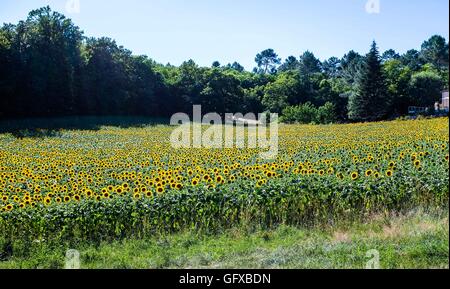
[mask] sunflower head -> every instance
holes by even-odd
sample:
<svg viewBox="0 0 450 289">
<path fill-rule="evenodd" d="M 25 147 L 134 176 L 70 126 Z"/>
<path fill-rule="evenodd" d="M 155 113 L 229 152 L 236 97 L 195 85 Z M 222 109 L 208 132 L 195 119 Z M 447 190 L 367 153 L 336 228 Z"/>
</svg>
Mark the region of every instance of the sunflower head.
<svg viewBox="0 0 450 289">
<path fill-rule="evenodd" d="M 48 196 L 44 198 L 44 204 L 46 205 L 50 205 L 51 203 L 51 197 Z"/>
</svg>

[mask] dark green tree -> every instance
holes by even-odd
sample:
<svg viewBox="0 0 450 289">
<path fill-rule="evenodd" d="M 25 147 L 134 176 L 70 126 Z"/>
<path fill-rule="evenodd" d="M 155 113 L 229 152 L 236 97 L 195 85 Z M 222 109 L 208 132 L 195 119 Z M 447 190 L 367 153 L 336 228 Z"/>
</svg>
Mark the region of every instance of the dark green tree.
<svg viewBox="0 0 450 289">
<path fill-rule="evenodd" d="M 341 64 L 341 72 L 340 74 L 349 85 L 353 85 L 361 65 L 364 59 L 364 57 L 352 50 L 351 51 L 344 55 L 340 62 Z"/>
<path fill-rule="evenodd" d="M 295 70 L 299 69 L 299 62 L 295 56 L 289 56 L 285 61 L 278 69 L 281 73 L 282 72 L 290 70 Z"/>
<path fill-rule="evenodd" d="M 385 51 L 381 57 L 381 59 L 383 63 L 390 60 L 396 60 L 400 59 L 400 55 L 394 50 L 392 49 L 388 49 L 390 50 Z"/>
<path fill-rule="evenodd" d="M 390 105 L 388 95 L 385 79 L 382 69 L 380 57 L 375 41 L 374 41 L 369 52 L 366 56 L 358 73 L 355 85 L 349 100 L 349 119 L 356 121 L 375 121 L 384 119 L 387 115 L 388 110 Z"/>
<path fill-rule="evenodd" d="M 257 64 L 258 68 L 257 72 L 266 74 L 269 73 L 276 73 L 277 67 L 281 62 L 281 60 L 278 56 L 273 49 L 267 49 L 256 55 L 255 60 Z"/>
<path fill-rule="evenodd" d="M 306 51 L 300 56 L 299 61 L 299 68 L 302 74 L 311 75 L 309 74 L 317 73 L 321 72 L 322 68 L 321 67 L 321 63 L 319 59 L 317 59 L 313 53 L 309 51 Z"/>
<path fill-rule="evenodd" d="M 449 63 L 449 45 L 446 41 L 444 37 L 438 35 L 434 35 L 428 40 L 423 43 L 421 49 L 421 58 L 426 62 L 433 64 L 436 68 L 441 69 L 448 67 Z"/>
<path fill-rule="evenodd" d="M 384 63 L 383 68 L 386 79 L 387 86 L 391 104 L 391 109 L 389 112 L 390 115 L 404 115 L 408 113 L 408 107 L 412 105 L 412 102 L 410 92 L 410 87 L 409 85 L 413 71 L 409 66 L 403 65 L 401 61 L 396 59 L 392 59 Z"/>
<path fill-rule="evenodd" d="M 214 61 L 212 64 L 212 68 L 217 68 L 221 67 L 221 65 L 219 61 Z"/>
<path fill-rule="evenodd" d="M 335 78 L 340 76 L 341 70 L 342 69 L 341 65 L 341 61 L 336 57 L 332 57 L 327 60 L 325 60 L 322 64 L 322 68 L 327 77 L 331 78 Z"/>
<path fill-rule="evenodd" d="M 81 74 L 82 62 L 79 48 L 82 40 L 82 32 L 68 19 L 61 14 L 54 12 L 47 6 L 30 12 L 26 21 L 20 21 L 16 28 L 17 34 L 13 49 L 17 51 L 20 61 L 19 65 L 20 77 L 18 81 L 19 89 L 18 94 L 22 94 L 21 99 L 23 110 L 30 116 L 66 115 L 77 113 L 76 104 L 81 92 Z"/>
<path fill-rule="evenodd" d="M 244 67 L 240 64 L 237 62 L 233 62 L 232 64 L 228 64 L 227 67 L 228 68 L 235 70 L 238 72 L 244 72 Z"/>
<path fill-rule="evenodd" d="M 426 107 L 433 107 L 435 102 L 440 101 L 441 95 L 441 91 L 443 87 L 443 83 L 438 73 L 430 71 L 420 72 L 413 75 L 410 82 L 410 94 L 412 98 L 411 105 L 415 106 Z"/>
<path fill-rule="evenodd" d="M 286 72 L 280 73 L 275 81 L 266 85 L 264 91 L 264 95 L 262 99 L 262 103 L 266 109 L 276 113 L 281 113 L 283 109 L 290 105 L 294 105 L 299 103 L 299 98 L 301 87 L 301 80 L 298 72 L 292 71 L 288 71 Z"/>
<path fill-rule="evenodd" d="M 223 72 L 219 70 L 209 70 L 205 76 L 206 82 L 204 87 L 200 94 L 200 102 L 203 106 L 205 111 L 212 112 L 216 112 L 221 114 L 226 113 L 232 113 L 237 111 L 241 108 L 243 96 L 243 90 L 238 79 L 232 74 Z"/>
<path fill-rule="evenodd" d="M 402 64 L 408 67 L 413 71 L 419 71 L 423 64 L 424 64 L 423 60 L 420 55 L 420 52 L 414 49 L 410 49 L 412 50 L 408 50 L 405 54 L 401 56 L 400 60 Z"/>
</svg>

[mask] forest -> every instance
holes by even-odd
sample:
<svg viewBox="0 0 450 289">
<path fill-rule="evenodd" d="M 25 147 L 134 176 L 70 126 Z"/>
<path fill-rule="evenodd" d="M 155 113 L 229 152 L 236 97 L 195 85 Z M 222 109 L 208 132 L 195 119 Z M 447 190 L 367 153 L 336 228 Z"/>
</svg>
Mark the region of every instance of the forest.
<svg viewBox="0 0 450 289">
<path fill-rule="evenodd" d="M 167 117 L 177 112 L 192 112 L 192 104 L 201 104 L 203 111 L 223 113 L 228 112 L 254 113 L 270 111 L 280 114 L 285 122 L 311 123 L 328 123 L 384 120 L 391 119 L 407 114 L 409 106 L 433 107 L 435 102 L 440 100 L 442 90 L 448 89 L 449 60 L 448 43 L 444 37 L 435 35 L 424 41 L 419 50 L 412 49 L 403 54 L 390 49 L 381 53 L 374 40 L 365 56 L 352 50 L 341 57 L 332 57 L 321 62 L 310 50 L 282 60 L 272 48 L 256 54 L 254 70 L 248 72 L 238 63 L 221 64 L 217 60 L 209 67 L 201 67 L 192 60 L 187 60 L 179 66 L 159 63 L 148 56 L 135 54 L 108 37 L 95 38 L 85 36 L 83 31 L 62 14 L 52 11 L 48 6 L 30 12 L 27 19 L 16 24 L 4 24 L 0 29 L 0 119 L 69 116 L 136 116 Z"/>
</svg>

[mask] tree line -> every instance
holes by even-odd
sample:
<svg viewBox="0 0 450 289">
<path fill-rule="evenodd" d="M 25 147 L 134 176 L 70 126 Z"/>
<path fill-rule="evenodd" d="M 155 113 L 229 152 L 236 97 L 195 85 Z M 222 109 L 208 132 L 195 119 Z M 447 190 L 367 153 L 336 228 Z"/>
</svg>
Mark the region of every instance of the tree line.
<svg viewBox="0 0 450 289">
<path fill-rule="evenodd" d="M 367 56 L 351 50 L 341 58 L 332 57 L 322 62 L 308 50 L 298 57 L 292 55 L 283 62 L 272 48 L 257 54 L 255 58 L 256 67 L 251 72 L 246 70 L 237 62 L 223 65 L 216 61 L 209 67 L 200 67 L 191 59 L 178 66 L 160 64 L 148 57 L 135 55 L 109 38 L 92 38 L 84 36 L 83 31 L 62 14 L 52 11 L 48 6 L 30 12 L 27 19 L 16 24 L 4 24 L 0 29 L 0 118 L 46 117 L 80 115 L 126 115 L 167 117 L 177 112 L 191 112 L 193 104 L 201 104 L 203 112 L 275 112 L 281 114 L 285 122 L 314 122 L 318 123 L 383 120 L 407 114 L 408 106 L 431 106 L 440 99 L 441 91 L 448 87 L 449 60 L 448 55 L 448 43 L 442 36 L 436 35 L 425 41 L 419 50 L 412 49 L 401 55 L 391 49 L 380 54 L 374 41 Z"/>
</svg>

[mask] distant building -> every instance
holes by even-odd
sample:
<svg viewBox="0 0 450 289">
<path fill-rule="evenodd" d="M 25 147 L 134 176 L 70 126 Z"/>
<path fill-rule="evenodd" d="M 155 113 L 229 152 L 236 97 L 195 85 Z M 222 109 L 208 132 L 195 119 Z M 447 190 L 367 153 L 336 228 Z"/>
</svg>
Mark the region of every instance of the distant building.
<svg viewBox="0 0 450 289">
<path fill-rule="evenodd" d="M 448 90 L 442 92 L 442 99 L 440 103 L 436 103 L 435 106 L 435 110 L 438 112 L 449 112 L 449 92 Z"/>
<path fill-rule="evenodd" d="M 447 111 L 448 113 L 449 109 L 449 91 L 444 91 L 442 95 L 442 105 L 443 109 Z"/>
</svg>

